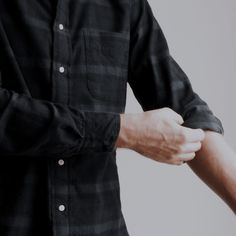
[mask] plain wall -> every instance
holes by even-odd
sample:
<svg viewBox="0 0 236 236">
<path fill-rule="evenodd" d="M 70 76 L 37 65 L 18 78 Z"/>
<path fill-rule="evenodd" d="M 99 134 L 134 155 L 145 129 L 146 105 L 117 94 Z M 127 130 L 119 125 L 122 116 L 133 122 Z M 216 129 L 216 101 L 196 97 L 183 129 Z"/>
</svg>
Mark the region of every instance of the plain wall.
<svg viewBox="0 0 236 236">
<path fill-rule="evenodd" d="M 236 236 L 236 217 L 226 204 L 203 182 L 195 175 L 187 165 L 175 166 L 165 164 L 151 160 L 131 150 L 118 148 L 117 153 L 117 160 L 120 182 L 122 207 L 127 226 L 131 236 L 170 236 L 174 235 L 181 236 Z M 149 0 L 155 16 L 162 28 L 168 42 L 171 54 L 188 76 L 194 89 L 209 106 L 217 117 L 222 121 L 225 131 L 225 138 L 231 147 L 236 151 L 236 142 L 235 138 L 236 128 L 235 122 L 236 112 L 236 91 L 236 4 L 236 0 Z M 132 90 L 128 86 L 126 113 L 142 112 L 141 106 L 134 97 Z"/>
</svg>

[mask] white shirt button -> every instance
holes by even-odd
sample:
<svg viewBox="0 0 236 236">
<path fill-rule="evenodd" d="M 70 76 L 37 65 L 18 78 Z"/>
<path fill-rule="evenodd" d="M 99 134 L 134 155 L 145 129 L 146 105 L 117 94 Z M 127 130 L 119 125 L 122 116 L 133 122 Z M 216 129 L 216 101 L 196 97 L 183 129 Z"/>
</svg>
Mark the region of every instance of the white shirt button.
<svg viewBox="0 0 236 236">
<path fill-rule="evenodd" d="M 64 165 L 64 161 L 65 160 L 61 159 L 59 161 L 58 159 L 58 163 L 60 166 Z"/>
<path fill-rule="evenodd" d="M 61 30 L 65 29 L 64 28 L 63 24 L 59 24 L 59 29 Z"/>
<path fill-rule="evenodd" d="M 65 205 L 59 205 L 59 211 L 64 211 L 65 209 Z"/>
<path fill-rule="evenodd" d="M 63 66 L 61 66 L 60 68 L 59 66 L 59 71 L 60 73 L 64 73 L 65 70 Z"/>
</svg>

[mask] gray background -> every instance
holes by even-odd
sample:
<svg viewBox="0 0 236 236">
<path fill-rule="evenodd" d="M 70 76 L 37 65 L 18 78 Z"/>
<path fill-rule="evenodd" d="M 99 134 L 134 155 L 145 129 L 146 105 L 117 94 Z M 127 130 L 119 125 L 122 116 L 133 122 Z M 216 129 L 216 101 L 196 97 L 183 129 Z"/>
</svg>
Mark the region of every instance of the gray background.
<svg viewBox="0 0 236 236">
<path fill-rule="evenodd" d="M 128 149 L 118 148 L 117 153 L 117 160 L 121 191 L 121 197 L 123 213 L 131 236 L 170 236 L 175 235 L 180 236 L 223 236 L 236 236 L 236 218 L 227 205 L 203 182 L 195 175 L 187 165 L 173 166 L 156 162 Z M 194 89 L 208 104 L 218 118 L 222 121 L 225 131 L 225 138 L 231 147 L 236 151 L 236 143 L 235 139 L 236 127 L 235 123 L 236 109 L 235 103 L 236 95 L 235 91 L 236 67 L 236 0 L 149 0 L 155 16 L 162 28 L 169 44 L 170 52 L 188 76 Z M 133 95 L 132 90 L 128 86 L 126 113 L 143 111 Z"/>
</svg>

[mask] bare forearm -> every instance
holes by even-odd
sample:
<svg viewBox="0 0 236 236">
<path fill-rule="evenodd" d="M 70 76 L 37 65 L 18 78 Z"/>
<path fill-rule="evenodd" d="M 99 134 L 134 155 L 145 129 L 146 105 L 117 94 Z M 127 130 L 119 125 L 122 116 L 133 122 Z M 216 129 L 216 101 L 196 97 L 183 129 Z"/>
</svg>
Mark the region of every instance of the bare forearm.
<svg viewBox="0 0 236 236">
<path fill-rule="evenodd" d="M 232 149 L 226 142 L 223 136 L 215 132 L 209 131 L 205 131 L 205 138 L 203 142 L 200 150 L 196 153 L 196 157 L 188 163 L 191 168 L 203 181 L 229 205 L 236 215 L 236 154 Z"/>
<path fill-rule="evenodd" d="M 167 122 L 171 115 L 167 110 L 158 110 L 145 112 L 141 114 L 121 114 L 121 127 L 118 139 L 116 145 L 118 147 L 130 148 L 144 155 L 145 156 L 160 162 L 164 162 L 170 164 L 181 164 L 184 159 L 196 174 L 217 194 L 229 205 L 236 214 L 236 154 L 226 142 L 221 134 L 211 131 L 202 131 L 205 137 L 204 139 L 198 137 L 195 144 L 201 141 L 201 147 L 193 147 L 193 138 L 195 139 L 194 129 L 187 129 L 181 130 L 182 126 L 178 125 L 180 129 L 176 129 L 178 126 L 173 126 L 171 122 Z M 185 156 L 191 154 L 195 151 L 195 158 L 191 157 L 188 161 Z M 182 156 L 181 159 L 179 153 L 175 153 L 175 150 L 182 151 Z M 183 139 L 189 141 L 187 144 L 182 142 L 182 137 L 186 137 Z M 178 143 L 183 145 L 181 145 L 174 147 L 173 145 Z M 177 137 L 181 139 L 177 141 Z M 184 131 L 187 132 L 184 136 Z"/>
</svg>

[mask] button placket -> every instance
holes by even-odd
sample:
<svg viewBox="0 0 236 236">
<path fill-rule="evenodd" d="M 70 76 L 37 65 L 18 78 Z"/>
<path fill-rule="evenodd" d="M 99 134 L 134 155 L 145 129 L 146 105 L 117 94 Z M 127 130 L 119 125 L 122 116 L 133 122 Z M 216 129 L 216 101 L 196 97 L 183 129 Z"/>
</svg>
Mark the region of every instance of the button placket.
<svg viewBox="0 0 236 236">
<path fill-rule="evenodd" d="M 58 206 L 58 210 L 61 212 L 65 211 L 66 207 L 65 204 L 61 204 Z M 59 166 L 64 166 L 65 162 L 63 159 L 59 159 L 57 163 L 58 163 Z"/>
<path fill-rule="evenodd" d="M 65 67 L 64 66 L 60 66 L 59 69 L 59 71 L 61 74 L 65 72 Z M 64 25 L 60 23 L 58 26 L 61 31 L 64 29 Z"/>
<path fill-rule="evenodd" d="M 71 41 L 69 33 L 66 26 L 68 25 L 68 2 L 60 2 L 59 3 L 64 10 L 63 14 L 59 13 L 55 18 L 53 27 L 54 35 L 53 48 L 54 46 L 53 55 L 53 60 L 52 89 L 53 87 L 52 96 L 52 101 L 68 104 L 69 94 L 69 82 L 70 70 L 69 66 L 71 57 L 70 52 L 70 47 Z"/>
<path fill-rule="evenodd" d="M 56 16 L 54 20 L 53 29 L 53 48 L 52 59 L 53 63 L 52 74 L 52 96 L 51 100 L 54 102 L 60 102 L 58 103 L 68 104 L 69 92 L 69 76 L 70 68 L 69 68 L 71 56 L 70 53 L 70 47 L 71 41 L 69 31 L 67 31 L 67 27 L 69 22 L 68 17 L 68 1 L 58 0 L 57 3 L 57 9 Z M 51 206 L 53 229 L 53 235 L 69 235 L 69 186 L 68 159 L 66 162 L 64 158 L 59 158 L 55 160 L 54 158 L 51 166 L 52 184 L 51 188 L 50 188 L 52 196 L 51 200 L 52 204 Z M 59 226 L 63 225 L 63 229 Z"/>
</svg>

